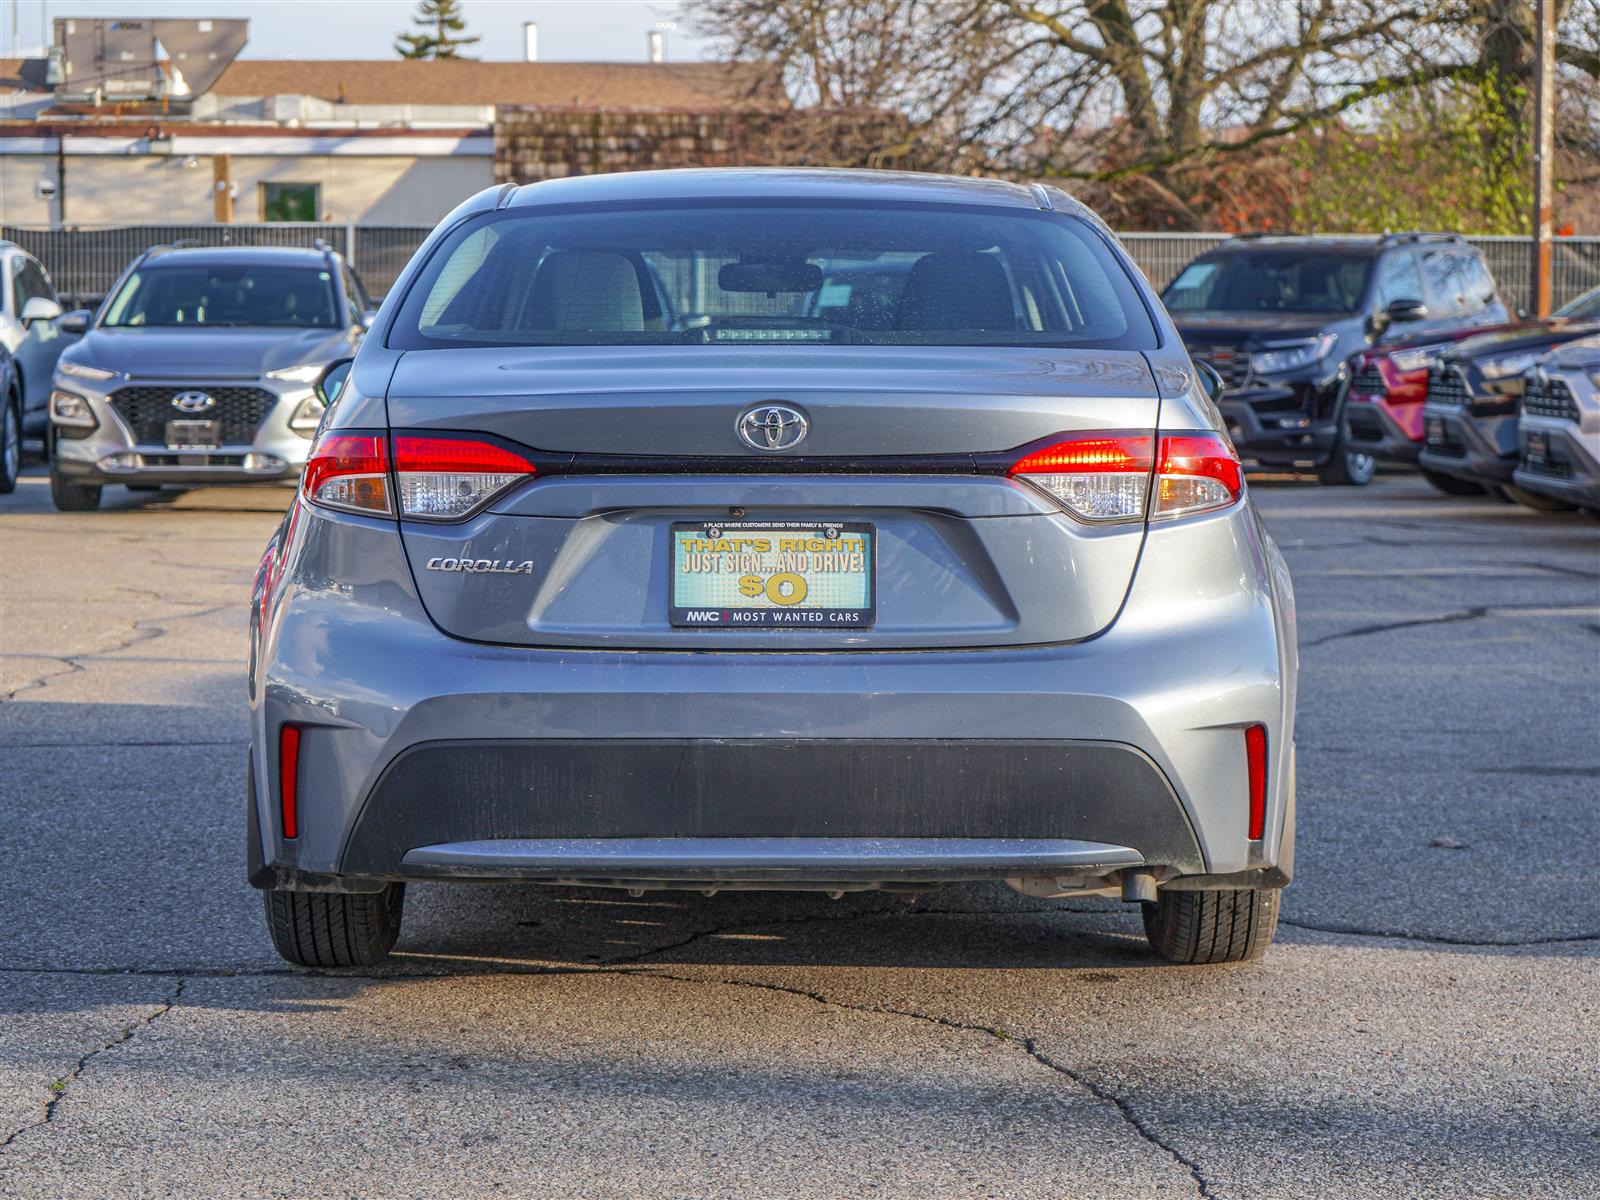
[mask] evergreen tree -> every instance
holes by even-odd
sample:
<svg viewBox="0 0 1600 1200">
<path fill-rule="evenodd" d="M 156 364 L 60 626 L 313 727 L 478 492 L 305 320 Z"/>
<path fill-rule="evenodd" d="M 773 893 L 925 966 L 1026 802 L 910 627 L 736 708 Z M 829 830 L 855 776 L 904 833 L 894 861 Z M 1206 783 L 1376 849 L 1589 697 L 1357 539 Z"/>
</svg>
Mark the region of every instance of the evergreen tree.
<svg viewBox="0 0 1600 1200">
<path fill-rule="evenodd" d="M 461 49 L 481 41 L 479 36 L 461 37 L 466 27 L 460 0 L 419 0 L 418 9 L 411 22 L 419 31 L 399 36 L 394 48 L 400 57 L 410 59 L 455 59 L 472 57 L 461 53 Z"/>
</svg>

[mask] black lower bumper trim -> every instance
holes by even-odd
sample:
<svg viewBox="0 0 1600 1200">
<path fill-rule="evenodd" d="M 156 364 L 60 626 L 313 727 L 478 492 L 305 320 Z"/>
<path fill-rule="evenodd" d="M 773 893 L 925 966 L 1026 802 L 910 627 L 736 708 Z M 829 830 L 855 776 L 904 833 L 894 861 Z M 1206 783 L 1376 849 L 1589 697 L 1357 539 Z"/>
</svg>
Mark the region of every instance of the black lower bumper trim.
<svg viewBox="0 0 1600 1200">
<path fill-rule="evenodd" d="M 1092 741 L 839 739 L 530 739 L 423 743 L 398 755 L 376 784 L 347 842 L 339 870 L 354 875 L 402 877 L 408 852 L 442 844 L 573 839 L 1026 839 L 1104 843 L 1136 850 L 1144 861 L 1194 873 L 1206 868 L 1186 814 L 1162 772 L 1148 756 L 1126 744 Z"/>
</svg>

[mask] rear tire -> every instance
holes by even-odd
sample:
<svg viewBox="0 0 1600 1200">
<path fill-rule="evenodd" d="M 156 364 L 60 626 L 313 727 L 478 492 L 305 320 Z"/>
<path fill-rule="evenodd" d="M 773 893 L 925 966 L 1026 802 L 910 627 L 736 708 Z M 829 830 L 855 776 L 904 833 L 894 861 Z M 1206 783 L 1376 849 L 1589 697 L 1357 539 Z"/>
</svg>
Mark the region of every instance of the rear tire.
<svg viewBox="0 0 1600 1200">
<path fill-rule="evenodd" d="M 1453 496 L 1483 496 L 1488 490 L 1484 485 L 1425 468 L 1421 468 L 1421 474 L 1430 485 L 1443 494 Z"/>
<path fill-rule="evenodd" d="M 1235 889 L 1203 891 L 1162 891 L 1155 903 L 1143 905 L 1146 936 L 1156 953 L 1173 962 L 1188 964 L 1209 964 L 1252 960 L 1261 957 L 1273 939 L 1278 919 L 1281 891 L 1274 889 Z"/>
<path fill-rule="evenodd" d="M 392 883 L 376 894 L 313 893 L 266 889 L 263 895 L 267 926 L 278 954 L 296 966 L 326 968 L 373 967 L 385 959 L 398 938 L 403 910 L 404 883 Z"/>
<path fill-rule="evenodd" d="M 1512 484 L 1505 484 L 1500 487 L 1506 497 L 1518 504 L 1531 510 L 1546 513 L 1556 513 L 1573 511 L 1576 506 L 1565 501 L 1533 492 Z"/>
<path fill-rule="evenodd" d="M 0 414 L 0 495 L 11 494 L 15 489 L 20 473 L 22 450 L 22 437 L 20 403 L 16 395 L 7 397 L 3 414 Z"/>
<path fill-rule="evenodd" d="M 1327 462 L 1317 469 L 1317 477 L 1322 484 L 1337 486 L 1365 486 L 1370 484 L 1376 473 L 1376 460 L 1370 455 L 1348 449 L 1341 421 L 1340 433 Z"/>
</svg>

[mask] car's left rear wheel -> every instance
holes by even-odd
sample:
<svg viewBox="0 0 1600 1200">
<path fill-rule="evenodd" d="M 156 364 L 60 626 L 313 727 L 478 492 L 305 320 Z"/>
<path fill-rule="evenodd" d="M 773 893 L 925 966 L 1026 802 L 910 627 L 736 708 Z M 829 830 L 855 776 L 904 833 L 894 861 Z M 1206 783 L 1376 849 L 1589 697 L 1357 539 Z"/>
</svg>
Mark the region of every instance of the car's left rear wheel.
<svg viewBox="0 0 1600 1200">
<path fill-rule="evenodd" d="M 1146 935 L 1155 952 L 1171 961 L 1186 964 L 1212 964 L 1259 959 L 1273 939 L 1278 921 L 1280 892 L 1275 889 L 1231 889 L 1202 891 L 1161 891 L 1156 902 L 1143 905 Z"/>
<path fill-rule="evenodd" d="M 271 890 L 263 891 L 267 926 L 280 957 L 297 966 L 328 968 L 372 967 L 386 958 L 397 940 L 403 911 L 404 883 L 392 883 L 376 894 L 319 893 Z"/>
</svg>

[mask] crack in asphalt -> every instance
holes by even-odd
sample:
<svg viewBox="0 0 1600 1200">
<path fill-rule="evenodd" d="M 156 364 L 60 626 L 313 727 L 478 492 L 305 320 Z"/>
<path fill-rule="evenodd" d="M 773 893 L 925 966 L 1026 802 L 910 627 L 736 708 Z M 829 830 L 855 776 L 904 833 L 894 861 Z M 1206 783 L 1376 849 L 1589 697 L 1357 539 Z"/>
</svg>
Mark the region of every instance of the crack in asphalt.
<svg viewBox="0 0 1600 1200">
<path fill-rule="evenodd" d="M 93 1059 L 129 1041 L 172 1010 L 182 996 L 186 980 L 178 976 L 171 992 L 161 1004 L 135 1024 L 122 1028 L 119 1035 L 80 1056 L 66 1074 L 59 1077 L 51 1083 L 52 1096 L 46 1103 L 40 1119 L 12 1131 L 0 1144 L 0 1154 L 4 1153 L 22 1136 L 37 1129 L 51 1125 L 54 1121 L 58 1107 L 70 1089 Z"/>
<path fill-rule="evenodd" d="M 1018 1048 L 1039 1064 L 1067 1078 L 1097 1100 L 1114 1108 L 1123 1121 L 1140 1137 L 1185 1169 L 1196 1185 L 1196 1196 L 1209 1200 L 1217 1196 L 1198 1163 L 1166 1139 L 1124 1098 L 1079 1070 L 1066 1065 L 1043 1051 L 1032 1036 L 1014 1036 L 998 1026 L 964 1022 L 913 1010 L 841 1001 L 821 993 L 787 985 L 751 980 L 686 976 L 660 971 L 643 965 L 632 967 L 605 966 L 594 969 L 594 974 L 617 974 L 665 980 L 705 987 L 736 987 L 775 992 L 809 1000 L 819 1005 L 862 1014 L 897 1017 L 989 1037 L 996 1041 Z"/>
<path fill-rule="evenodd" d="M 1450 624 L 1480 619 L 1495 611 L 1491 606 L 1474 606 L 1465 610 L 1432 617 L 1417 618 L 1366 625 L 1325 635 L 1304 644 L 1302 648 L 1309 649 L 1342 639 L 1366 636 L 1405 628 L 1431 625 Z"/>
<path fill-rule="evenodd" d="M 50 672 L 33 678 L 0 696 L 0 702 L 10 702 L 23 692 L 43 689 L 53 680 L 88 671 L 87 663 L 106 660 L 110 656 L 147 641 L 158 639 L 169 632 L 164 626 L 149 625 L 153 621 L 170 621 L 207 616 L 227 609 L 239 607 L 241 602 L 234 601 L 191 611 L 156 615 L 136 620 L 131 627 L 132 633 L 117 644 L 102 649 L 71 655 L 38 654 L 25 656 L 64 664 L 65 669 Z"/>
</svg>

